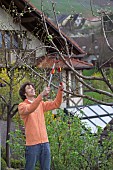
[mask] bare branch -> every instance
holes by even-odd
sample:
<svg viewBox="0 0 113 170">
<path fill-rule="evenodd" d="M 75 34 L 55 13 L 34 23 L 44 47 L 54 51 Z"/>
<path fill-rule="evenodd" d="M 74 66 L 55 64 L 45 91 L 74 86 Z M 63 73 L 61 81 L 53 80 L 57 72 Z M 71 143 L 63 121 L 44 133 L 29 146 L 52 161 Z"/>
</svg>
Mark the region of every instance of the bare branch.
<svg viewBox="0 0 113 170">
<path fill-rule="evenodd" d="M 109 80 L 105 75 L 105 74 L 101 68 L 100 70 L 102 75 L 104 79 L 105 80 L 103 80 L 110 89 L 113 93 L 113 86 L 110 82 Z"/>
<path fill-rule="evenodd" d="M 107 37 L 104 26 L 103 14 L 101 18 L 102 24 L 102 28 L 105 40 L 106 40 L 107 45 L 112 52 L 113 50 L 113 49 L 109 43 L 108 39 L 107 38 Z"/>
<path fill-rule="evenodd" d="M 8 105 L 8 104 L 5 98 L 3 98 L 5 97 L 0 94 L 0 98 L 3 100 L 6 105 Z"/>
</svg>

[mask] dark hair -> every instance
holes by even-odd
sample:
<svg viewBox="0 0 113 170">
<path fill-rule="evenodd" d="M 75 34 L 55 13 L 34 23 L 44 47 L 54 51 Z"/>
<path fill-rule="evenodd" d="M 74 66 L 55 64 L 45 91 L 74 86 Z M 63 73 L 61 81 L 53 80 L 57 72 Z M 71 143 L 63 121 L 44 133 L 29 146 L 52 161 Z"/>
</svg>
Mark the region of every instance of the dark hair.
<svg viewBox="0 0 113 170">
<path fill-rule="evenodd" d="M 26 82 L 20 87 L 19 92 L 19 94 L 22 100 L 25 100 L 26 99 L 25 92 L 25 88 L 27 85 L 31 85 L 35 88 L 34 84 L 30 82 Z"/>
</svg>

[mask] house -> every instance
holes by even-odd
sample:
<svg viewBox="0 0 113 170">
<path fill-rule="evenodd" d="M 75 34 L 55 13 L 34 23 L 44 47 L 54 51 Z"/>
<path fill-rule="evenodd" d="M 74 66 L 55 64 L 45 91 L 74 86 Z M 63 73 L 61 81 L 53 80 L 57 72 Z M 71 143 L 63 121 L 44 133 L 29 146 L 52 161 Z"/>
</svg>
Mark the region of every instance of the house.
<svg viewBox="0 0 113 170">
<path fill-rule="evenodd" d="M 101 24 L 101 18 L 97 16 L 98 17 L 89 17 L 85 18 L 85 21 L 84 26 L 93 27 L 99 27 Z"/>
<path fill-rule="evenodd" d="M 72 60 L 74 68 L 78 70 L 81 75 L 83 69 L 88 69 L 92 68 L 92 64 L 87 63 L 89 62 L 82 61 L 86 53 L 78 46 L 76 42 L 71 39 L 62 32 L 60 33 L 58 29 L 53 22 L 49 20 L 46 16 L 43 18 L 43 13 L 37 9 L 31 4 L 26 0 L 1 0 L 0 3 L 0 39 L 0 66 L 4 68 L 4 57 L 5 55 L 9 65 L 17 61 L 19 65 L 19 58 L 26 59 L 27 64 L 34 66 L 32 65 L 34 65 L 42 69 L 46 66 L 42 64 L 45 60 L 49 60 L 51 56 L 55 57 L 54 54 L 58 56 L 58 53 L 56 49 L 52 48 L 51 37 L 53 41 L 53 42 L 58 50 L 62 52 L 62 54 L 66 57 L 66 61 L 68 61 L 69 56 L 68 56 L 64 39 L 66 39 L 67 44 Z M 67 68 L 63 61 L 60 61 L 60 65 L 65 66 L 62 72 L 63 76 L 63 80 L 65 83 L 65 89 L 67 89 L 71 83 L 74 87 L 73 86 L 74 89 L 76 85 L 79 90 L 80 95 L 81 93 L 82 95 L 82 86 L 77 81 L 77 84 L 74 76 L 72 72 L 69 68 Z M 75 102 L 79 104 L 83 104 L 81 98 L 76 98 L 77 97 L 73 96 L 74 103 Z M 66 107 L 68 105 L 72 105 L 73 102 L 68 101 L 67 97 L 63 104 L 63 107 Z M 52 58 L 50 66 L 45 65 L 51 69 L 53 62 L 54 64 L 54 58 L 53 60 Z M 45 31 L 46 26 L 48 28 L 48 32 Z M 46 24 L 44 24 L 43 20 L 44 19 Z M 68 82 L 69 84 L 66 83 Z M 78 87 L 79 84 L 79 88 Z"/>
<path fill-rule="evenodd" d="M 70 15 L 66 14 L 63 14 L 57 17 L 58 23 L 60 27 L 65 27 L 65 28 L 73 30 L 74 29 L 78 29 L 82 27 L 85 21 L 85 20 L 81 15 L 81 14 L 76 13 L 74 14 L 68 14 Z"/>
<path fill-rule="evenodd" d="M 91 60 L 97 63 L 101 66 L 102 64 L 104 67 L 108 67 L 112 66 L 113 68 L 113 61 L 112 56 L 113 52 L 112 43 L 113 45 L 113 40 L 112 35 L 113 37 L 112 29 L 113 31 L 113 25 L 112 20 L 113 16 L 112 14 L 108 16 L 110 17 L 104 16 L 103 19 L 103 24 L 105 33 L 105 37 L 101 28 L 103 28 L 99 24 L 100 21 L 98 17 L 97 16 L 97 21 L 93 22 L 94 27 L 90 29 L 91 24 L 89 24 L 89 32 L 86 32 L 86 34 L 83 34 L 83 30 L 85 29 L 85 25 L 86 23 L 85 21 L 84 28 L 81 33 L 77 36 L 72 38 L 79 44 L 79 45 L 87 54 L 85 62 L 86 61 L 91 62 Z M 89 20 L 90 22 L 90 19 Z M 91 22 L 92 24 L 92 21 Z"/>
<path fill-rule="evenodd" d="M 103 65 L 103 63 L 105 63 L 104 66 L 109 67 L 109 66 L 113 66 L 112 52 L 113 50 L 112 43 L 113 45 L 113 40 L 112 35 L 113 37 L 112 29 L 113 31 L 113 25 L 112 21 L 113 19 L 113 15 L 111 14 L 103 16 L 103 23 L 105 34 L 105 36 L 102 30 L 101 19 L 100 17 L 89 17 L 85 18 L 85 22 L 82 24 L 80 28 L 79 27 L 77 28 L 74 27 L 73 24 L 69 28 L 65 26 L 66 27 L 61 27 L 62 31 L 64 31 L 66 35 L 67 35 L 73 39 L 87 54 L 83 59 L 83 60 L 94 64 L 98 63 L 98 65 Z M 106 36 L 106 38 L 104 37 Z M 70 29 L 71 28 L 73 29 Z"/>
</svg>

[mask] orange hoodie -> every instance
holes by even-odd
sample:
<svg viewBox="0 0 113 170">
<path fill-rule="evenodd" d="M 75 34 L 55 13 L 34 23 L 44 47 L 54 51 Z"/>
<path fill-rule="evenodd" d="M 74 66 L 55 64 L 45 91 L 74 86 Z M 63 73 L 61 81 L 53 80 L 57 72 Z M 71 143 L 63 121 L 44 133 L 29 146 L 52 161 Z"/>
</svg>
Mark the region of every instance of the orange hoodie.
<svg viewBox="0 0 113 170">
<path fill-rule="evenodd" d="M 18 108 L 20 116 L 24 122 L 25 130 L 26 140 L 26 144 L 27 146 L 31 145 L 35 145 L 36 144 L 48 142 L 48 139 L 46 127 L 45 123 L 44 112 L 55 109 L 59 108 L 61 104 L 62 100 L 62 91 L 59 89 L 56 97 L 54 101 L 48 101 L 44 102 L 42 99 L 41 95 L 38 95 L 38 96 L 33 103 L 29 102 L 26 98 L 22 103 L 19 104 Z"/>
</svg>

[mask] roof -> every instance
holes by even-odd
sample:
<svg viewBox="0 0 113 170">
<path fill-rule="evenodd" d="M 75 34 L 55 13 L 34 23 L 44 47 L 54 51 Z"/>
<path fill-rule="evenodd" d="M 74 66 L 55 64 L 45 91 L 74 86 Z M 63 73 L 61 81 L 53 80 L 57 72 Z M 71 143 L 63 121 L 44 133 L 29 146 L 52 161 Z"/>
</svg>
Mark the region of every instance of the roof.
<svg viewBox="0 0 113 170">
<path fill-rule="evenodd" d="M 53 64 L 56 63 L 55 67 L 58 68 L 59 66 L 64 69 L 69 69 L 69 67 L 65 64 L 63 60 L 59 59 L 57 63 L 57 61 L 55 56 L 43 56 L 45 57 L 40 57 L 37 61 L 37 67 L 40 68 L 52 68 Z M 73 58 L 69 59 L 69 57 L 64 57 L 67 62 L 68 62 L 69 64 L 71 59 L 72 64 L 73 62 L 73 67 L 79 70 L 80 68 L 80 70 L 83 69 L 87 69 L 92 68 L 93 65 L 83 61 L 77 59 L 72 57 Z"/>
<path fill-rule="evenodd" d="M 69 15 L 67 14 L 64 14 L 57 16 L 58 23 L 62 23 Z"/>
<path fill-rule="evenodd" d="M 31 32 L 39 39 L 47 45 L 51 45 L 51 43 L 52 42 L 48 41 L 47 34 L 45 30 L 45 27 L 43 22 L 42 21 L 42 12 L 40 11 L 34 6 L 26 0 L 0 0 L 0 5 L 3 9 L 4 7 L 8 9 L 10 8 L 11 9 L 6 11 L 10 11 L 10 14 L 13 14 L 14 21 L 16 22 L 21 21 L 22 26 L 23 26 L 28 30 Z M 59 50 L 61 50 L 65 55 L 66 51 L 66 47 L 65 42 L 61 35 L 60 34 L 58 29 L 55 24 L 51 21 L 45 16 L 45 18 L 48 30 L 50 35 L 52 35 L 53 39 L 53 41 Z M 81 54 L 85 54 L 85 52 L 78 46 L 76 42 L 72 40 L 68 37 L 62 32 L 63 36 L 66 38 L 70 52 L 73 51 L 73 53 L 77 55 Z M 48 53 L 49 53 L 54 50 L 49 48 L 47 49 Z M 16 5 L 17 14 L 14 14 L 15 7 Z M 25 12 L 22 16 L 21 13 L 23 13 L 23 11 Z M 30 10 L 32 12 L 29 12 L 29 8 Z"/>
<path fill-rule="evenodd" d="M 100 22 L 101 21 L 101 17 L 97 16 L 96 17 L 90 16 L 92 17 L 87 17 L 86 20 L 92 22 Z"/>
<path fill-rule="evenodd" d="M 80 117 L 81 121 L 86 123 L 86 127 L 88 127 L 92 129 L 90 130 L 94 133 L 98 132 L 97 131 L 97 128 L 98 126 L 102 128 L 103 130 L 103 135 L 104 133 L 105 135 L 104 131 L 105 132 L 104 130 L 106 130 L 107 124 L 110 124 L 111 120 L 113 125 L 113 106 L 101 105 L 90 105 L 88 106 L 80 106 L 70 107 L 66 108 L 67 111 L 73 115 L 78 115 Z"/>
<path fill-rule="evenodd" d="M 100 64 L 107 62 L 106 66 L 111 66 L 111 63 L 113 66 L 112 62 L 113 63 L 112 55 L 112 51 L 108 46 L 106 43 L 104 36 L 100 34 L 95 33 L 95 34 L 90 35 L 85 37 L 76 37 L 76 42 L 82 47 L 84 47 L 84 50 L 87 52 L 88 56 L 92 54 L 96 56 L 97 55 L 100 57 L 98 58 L 97 59 Z M 109 41 L 110 44 L 113 44 L 112 32 L 108 34 L 107 32 L 107 37 Z M 83 60 L 85 61 L 85 56 Z M 112 58 L 111 59 L 111 60 L 108 59 Z"/>
</svg>

